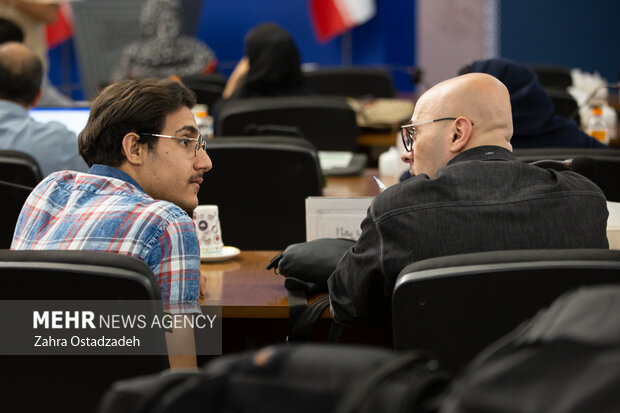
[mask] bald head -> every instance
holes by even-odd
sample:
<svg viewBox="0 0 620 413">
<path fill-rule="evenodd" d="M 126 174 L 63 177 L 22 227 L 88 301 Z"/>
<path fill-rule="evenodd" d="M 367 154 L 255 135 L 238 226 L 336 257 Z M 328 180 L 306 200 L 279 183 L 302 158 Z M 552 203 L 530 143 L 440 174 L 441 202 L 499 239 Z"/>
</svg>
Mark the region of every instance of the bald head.
<svg viewBox="0 0 620 413">
<path fill-rule="evenodd" d="M 425 110 L 432 111 L 437 116 L 462 116 L 468 118 L 475 126 L 472 130 L 472 135 L 464 150 L 477 146 L 486 145 L 497 145 L 511 149 L 509 142 L 513 132 L 512 117 L 509 92 L 502 82 L 492 76 L 481 73 L 470 73 L 438 83 L 421 97 L 418 103 L 423 105 Z"/>
<path fill-rule="evenodd" d="M 438 83 L 421 96 L 417 102 L 411 120 L 411 124 L 419 124 L 410 128 L 415 128 L 415 140 L 411 151 L 404 150 L 401 160 L 410 164 L 411 175 L 425 174 L 432 178 L 454 157 L 471 148 L 489 145 L 503 147 L 511 151 L 510 140 L 513 128 L 509 93 L 501 81 L 490 75 L 479 73 L 471 73 Z"/>
<path fill-rule="evenodd" d="M 9 42 L 0 45 L 0 99 L 12 101 L 26 107 L 32 106 L 37 98 L 41 85 L 43 73 L 43 68 L 40 60 L 28 47 L 21 43 L 13 42 Z"/>
</svg>

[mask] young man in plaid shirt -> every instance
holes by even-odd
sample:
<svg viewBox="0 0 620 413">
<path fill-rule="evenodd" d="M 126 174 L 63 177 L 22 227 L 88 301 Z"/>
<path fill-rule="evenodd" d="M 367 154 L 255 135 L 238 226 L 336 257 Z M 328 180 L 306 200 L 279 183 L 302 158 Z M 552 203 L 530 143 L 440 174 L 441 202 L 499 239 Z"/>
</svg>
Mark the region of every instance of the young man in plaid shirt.
<svg viewBox="0 0 620 413">
<path fill-rule="evenodd" d="M 211 169 L 212 163 L 205 150 L 205 142 L 199 133 L 191 108 L 195 103 L 195 96 L 189 89 L 174 80 L 124 80 L 108 87 L 94 100 L 87 125 L 79 136 L 79 152 L 90 168 L 87 174 L 66 170 L 50 174 L 34 190 L 24 205 L 15 230 L 12 249 L 93 250 L 118 253 L 138 257 L 150 266 L 159 284 L 163 300 L 173 302 L 196 301 L 205 284 L 200 279 L 200 252 L 193 222 L 186 212 L 194 209 L 198 203 L 197 195 L 204 173 Z"/>
</svg>

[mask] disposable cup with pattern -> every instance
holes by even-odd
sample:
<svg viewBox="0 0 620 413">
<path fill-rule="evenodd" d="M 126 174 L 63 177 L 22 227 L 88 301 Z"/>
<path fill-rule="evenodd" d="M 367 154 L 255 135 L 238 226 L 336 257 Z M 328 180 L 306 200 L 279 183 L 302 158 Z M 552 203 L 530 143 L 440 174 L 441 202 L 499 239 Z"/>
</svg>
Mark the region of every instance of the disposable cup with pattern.
<svg viewBox="0 0 620 413">
<path fill-rule="evenodd" d="M 218 205 L 200 205 L 194 210 L 193 217 L 201 252 L 201 256 L 206 255 L 216 255 L 221 253 L 223 245 L 221 230 L 219 219 Z"/>
</svg>

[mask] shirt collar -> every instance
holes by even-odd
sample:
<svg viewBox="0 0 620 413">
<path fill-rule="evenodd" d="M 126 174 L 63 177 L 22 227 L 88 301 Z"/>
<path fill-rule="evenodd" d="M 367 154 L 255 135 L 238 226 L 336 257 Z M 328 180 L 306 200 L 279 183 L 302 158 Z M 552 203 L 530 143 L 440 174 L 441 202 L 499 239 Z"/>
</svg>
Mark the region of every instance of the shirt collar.
<svg viewBox="0 0 620 413">
<path fill-rule="evenodd" d="M 24 115 L 28 116 L 29 111 L 25 108 L 19 104 L 16 103 L 8 100 L 0 99 L 0 105 L 5 106 L 5 109 L 7 109 L 20 114 L 20 115 Z"/>
<path fill-rule="evenodd" d="M 456 156 L 449 161 L 448 165 L 463 161 L 478 160 L 485 160 L 483 161 L 494 160 L 511 161 L 516 159 L 513 153 L 507 149 L 499 146 L 480 146 L 465 151 Z"/>
<path fill-rule="evenodd" d="M 90 174 L 109 177 L 119 179 L 127 182 L 137 187 L 143 192 L 145 192 L 137 182 L 128 174 L 124 172 L 119 169 L 109 166 L 101 164 L 93 164 L 90 168 L 88 172 Z"/>
</svg>

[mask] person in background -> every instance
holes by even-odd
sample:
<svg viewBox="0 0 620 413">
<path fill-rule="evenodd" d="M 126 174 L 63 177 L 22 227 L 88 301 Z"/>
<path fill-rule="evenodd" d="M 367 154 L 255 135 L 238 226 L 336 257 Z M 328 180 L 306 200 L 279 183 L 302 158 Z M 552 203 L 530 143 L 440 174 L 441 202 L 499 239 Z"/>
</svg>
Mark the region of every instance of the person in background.
<svg viewBox="0 0 620 413">
<path fill-rule="evenodd" d="M 584 133 L 573 119 L 556 115 L 552 101 L 541 85 L 535 73 L 523 65 L 507 59 L 489 59 L 475 61 L 461 70 L 460 73 L 478 72 L 492 75 L 499 79 L 507 88 L 510 94 L 514 131 L 511 142 L 514 148 L 567 147 L 608 148 L 604 144 Z"/>
<path fill-rule="evenodd" d="M 397 276 L 406 265 L 423 259 L 454 254 L 496 250 L 554 248 L 607 248 L 606 227 L 608 214 L 604 195 L 599 188 L 586 178 L 571 171 L 560 172 L 521 162 L 512 154 L 511 140 L 513 129 L 509 91 L 499 80 L 489 74 L 471 73 L 439 83 L 423 94 L 417 102 L 410 123 L 401 127 L 404 149 L 401 160 L 410 164 L 411 178 L 388 188 L 374 199 L 361 226 L 362 233 L 355 245 L 343 255 L 328 282 L 331 309 L 334 320 L 346 326 L 385 322 L 390 314 L 390 302 Z"/>
<path fill-rule="evenodd" d="M 41 86 L 43 67 L 38 57 L 24 44 L 15 42 L 8 42 L 0 45 L 0 149 L 21 151 L 33 156 L 37 162 L 44 176 L 59 170 L 71 170 L 85 173 L 89 168 L 79 155 L 76 135 L 58 122 L 39 123 L 30 118 L 28 114 L 29 108 L 35 106 L 41 94 Z"/>
<path fill-rule="evenodd" d="M 287 31 L 275 23 L 262 23 L 251 30 L 246 36 L 245 55 L 239 62 L 230 76 L 222 95 L 223 99 L 230 99 L 277 96 L 298 95 L 303 95 L 311 93 L 306 87 L 304 78 L 301 68 L 301 61 L 298 49 L 293 39 Z"/>
<path fill-rule="evenodd" d="M 47 56 L 47 42 L 45 32 L 46 25 L 52 23 L 56 20 L 60 4 L 60 0 L 0 0 L 0 17 L 7 19 L 19 27 L 23 34 L 22 40 L 10 39 L 12 41 L 23 41 L 39 58 L 43 64 L 42 87 L 41 85 L 42 93 L 37 103 L 38 106 L 55 107 L 64 107 L 77 106 L 77 103 L 60 93 L 51 83 L 48 78 L 48 68 L 49 64 Z"/>
<path fill-rule="evenodd" d="M 24 34 L 20 27 L 10 20 L 0 17 L 0 44 L 8 42 L 17 42 L 21 43 L 24 39 Z"/>
<path fill-rule="evenodd" d="M 181 34 L 182 25 L 180 17 L 180 3 L 176 0 L 147 0 L 142 9 L 140 20 L 141 39 L 134 42 L 124 48 L 119 61 L 112 71 L 111 78 L 112 82 L 124 79 L 142 79 L 152 77 L 184 76 L 211 73 L 217 67 L 217 60 L 214 52 L 204 43 L 194 38 Z"/>
<path fill-rule="evenodd" d="M 46 24 L 52 23 L 56 20 L 60 2 L 60 0 L 0 0 L 0 17 L 10 20 L 20 27 L 24 34 L 24 42 L 41 60 L 46 71 L 48 64 L 45 31 Z"/>
</svg>

